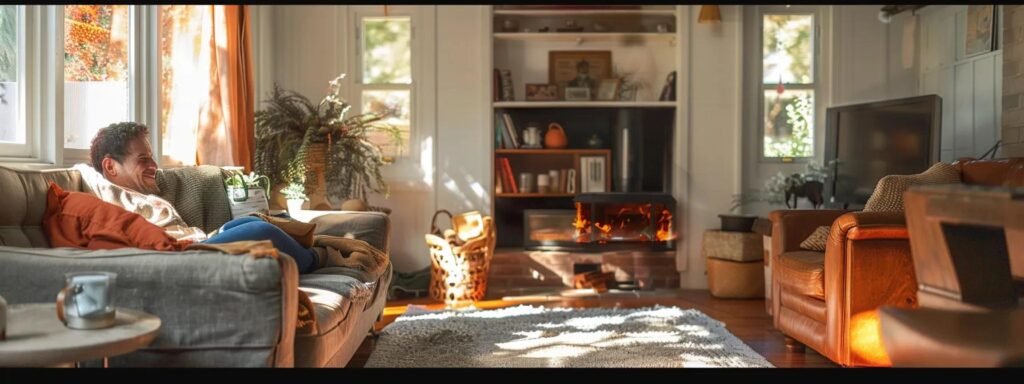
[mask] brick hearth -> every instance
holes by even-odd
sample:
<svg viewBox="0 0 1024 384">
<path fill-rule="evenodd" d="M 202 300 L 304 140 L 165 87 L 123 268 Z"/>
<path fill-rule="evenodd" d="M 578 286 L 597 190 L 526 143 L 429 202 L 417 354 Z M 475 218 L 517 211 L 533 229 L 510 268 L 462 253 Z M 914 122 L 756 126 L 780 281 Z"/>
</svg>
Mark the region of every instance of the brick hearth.
<svg viewBox="0 0 1024 384">
<path fill-rule="evenodd" d="M 576 253 L 545 251 L 532 251 L 500 249 L 495 252 L 491 262 L 488 286 L 501 289 L 535 287 L 572 287 L 574 271 L 572 266 L 577 263 L 600 264 L 603 272 L 614 272 L 616 281 L 631 281 L 645 285 L 649 282 L 650 286 L 643 289 L 662 288 L 676 289 L 680 287 L 679 274 L 675 268 L 675 251 L 614 251 L 594 253 Z"/>
</svg>

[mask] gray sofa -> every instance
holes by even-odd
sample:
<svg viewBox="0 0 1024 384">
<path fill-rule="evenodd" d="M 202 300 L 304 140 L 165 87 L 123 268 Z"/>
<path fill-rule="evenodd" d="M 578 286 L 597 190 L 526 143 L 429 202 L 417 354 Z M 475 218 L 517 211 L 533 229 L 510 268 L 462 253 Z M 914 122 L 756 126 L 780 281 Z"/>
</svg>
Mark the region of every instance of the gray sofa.
<svg viewBox="0 0 1024 384">
<path fill-rule="evenodd" d="M 156 339 L 147 347 L 132 353 L 109 358 L 109 366 L 266 367 L 344 367 L 382 313 L 391 276 L 390 265 L 377 281 L 363 282 L 344 274 L 318 274 L 298 275 L 296 264 L 290 257 L 256 258 L 248 254 L 232 255 L 208 251 L 161 252 L 133 249 L 94 251 L 50 247 L 41 226 L 48 182 L 52 180 L 66 190 L 81 191 L 85 188 L 78 172 L 68 169 L 38 171 L 0 167 L 0 294 L 11 304 L 54 301 L 63 283 L 63 273 L 75 271 L 110 271 L 118 274 L 115 300 L 118 306 L 145 311 L 161 317 L 162 326 Z M 317 233 L 359 238 L 387 252 L 390 223 L 387 215 L 379 212 L 338 212 L 311 217 L 308 221 L 317 223 Z M 315 306 L 316 331 L 309 334 L 296 334 L 299 289 L 307 294 Z"/>
</svg>

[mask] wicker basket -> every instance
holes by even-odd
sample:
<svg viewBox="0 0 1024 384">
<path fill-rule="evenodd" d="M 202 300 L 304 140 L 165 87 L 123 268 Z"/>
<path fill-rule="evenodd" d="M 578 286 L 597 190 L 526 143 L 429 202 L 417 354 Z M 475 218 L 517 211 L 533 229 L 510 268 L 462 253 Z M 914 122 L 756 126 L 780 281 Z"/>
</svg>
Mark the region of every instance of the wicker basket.
<svg viewBox="0 0 1024 384">
<path fill-rule="evenodd" d="M 436 225 L 432 225 L 432 233 L 425 235 L 431 258 L 431 282 L 429 288 L 429 294 L 431 298 L 449 303 L 465 300 L 482 300 L 486 292 L 490 264 L 496 242 L 495 230 L 492 217 L 484 217 L 482 221 L 483 228 L 478 237 L 469 239 L 461 245 L 455 245 L 447 239 L 443 238 Z M 447 211 L 438 211 L 434 216 L 435 222 L 439 213 L 447 213 Z"/>
</svg>

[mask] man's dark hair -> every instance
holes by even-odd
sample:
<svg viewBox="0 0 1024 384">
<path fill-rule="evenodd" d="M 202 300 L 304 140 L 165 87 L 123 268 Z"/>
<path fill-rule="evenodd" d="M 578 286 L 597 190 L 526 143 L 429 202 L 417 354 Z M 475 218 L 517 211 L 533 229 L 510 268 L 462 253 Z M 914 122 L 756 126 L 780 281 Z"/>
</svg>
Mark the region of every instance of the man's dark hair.
<svg viewBox="0 0 1024 384">
<path fill-rule="evenodd" d="M 122 122 L 109 125 L 99 130 L 91 142 L 90 151 L 90 158 L 92 167 L 102 174 L 102 161 L 104 157 L 109 156 L 121 163 L 123 163 L 128 147 L 128 142 L 140 136 L 146 137 L 149 133 L 149 128 L 143 124 L 132 122 Z"/>
</svg>

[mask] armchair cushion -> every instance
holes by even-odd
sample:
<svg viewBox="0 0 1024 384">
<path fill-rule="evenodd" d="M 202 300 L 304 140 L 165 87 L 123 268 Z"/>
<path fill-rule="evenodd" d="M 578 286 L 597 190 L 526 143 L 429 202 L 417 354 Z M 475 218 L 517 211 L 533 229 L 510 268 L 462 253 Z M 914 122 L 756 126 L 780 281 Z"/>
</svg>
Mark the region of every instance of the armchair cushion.
<svg viewBox="0 0 1024 384">
<path fill-rule="evenodd" d="M 821 252 L 825 251 L 826 246 L 831 226 L 820 226 L 800 244 L 800 248 L 805 250 Z"/>
<path fill-rule="evenodd" d="M 825 256 L 824 252 L 806 251 L 793 251 L 781 254 L 778 259 L 778 265 L 773 268 L 773 273 L 777 275 L 777 281 L 794 292 L 823 300 L 825 296 L 824 289 L 824 266 Z"/>
<path fill-rule="evenodd" d="M 865 205 L 864 212 L 903 212 L 903 195 L 909 186 L 914 185 L 961 183 L 960 171 L 952 164 L 940 162 L 933 165 L 927 171 L 914 175 L 889 175 L 881 178 L 877 184 L 875 189 Z"/>
</svg>

